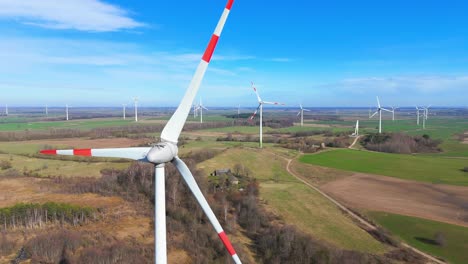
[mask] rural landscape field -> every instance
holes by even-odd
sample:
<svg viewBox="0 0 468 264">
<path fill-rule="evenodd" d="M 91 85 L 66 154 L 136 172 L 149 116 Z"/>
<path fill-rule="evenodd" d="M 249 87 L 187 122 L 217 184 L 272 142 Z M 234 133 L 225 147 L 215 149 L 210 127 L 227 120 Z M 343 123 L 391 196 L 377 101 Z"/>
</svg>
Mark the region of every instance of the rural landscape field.
<svg viewBox="0 0 468 264">
<path fill-rule="evenodd" d="M 468 264 L 468 26 L 468 3 L 433 1 L 254 1 L 214 0 L 183 1 L 73 0 L 0 0 L 0 219 L 0 264 L 223 264 Z"/>
<path fill-rule="evenodd" d="M 258 147 L 258 121 L 250 122 L 234 114 L 234 110 L 212 109 L 203 124 L 198 122 L 198 117 L 190 117 L 181 137 L 179 156 L 187 160 L 216 214 L 227 231 L 244 263 L 301 262 L 309 256 L 335 263 L 350 261 L 354 263 L 423 263 L 432 262 L 463 263 L 467 260 L 468 214 L 468 145 L 466 141 L 468 126 L 468 111 L 464 109 L 434 109 L 425 131 L 415 124 L 410 109 L 402 109 L 397 120 L 384 120 L 388 137 L 404 134 L 412 138 L 426 137 L 437 142 L 436 148 L 428 152 L 400 153 L 370 150 L 366 138 L 377 135 L 375 121 L 368 120 L 365 109 L 342 109 L 338 115 L 330 113 L 327 109 L 313 108 L 301 127 L 294 108 L 265 110 L 264 147 Z M 74 149 L 149 146 L 158 140 L 161 128 L 170 116 L 167 109 L 142 109 L 138 123 L 131 118 L 122 121 L 118 109 L 108 109 L 108 116 L 101 116 L 98 109 L 89 108 L 75 109 L 76 113 L 86 113 L 86 118 L 62 121 L 59 115 L 46 117 L 33 109 L 13 108 L 8 116 L 2 116 L 0 138 L 0 182 L 1 262 L 27 263 L 32 260 L 54 263 L 64 258 L 83 264 L 92 259 L 118 258 L 123 262 L 134 258 L 150 263 L 153 258 L 154 183 L 150 167 L 123 159 L 53 156 L 39 154 L 42 149 Z M 168 166 L 167 185 L 168 261 L 172 263 L 222 263 L 228 258 L 195 202 L 172 166 Z M 362 119 L 360 136 L 352 137 L 354 126 L 352 119 Z M 293 248 L 302 243 L 303 252 Z M 247 114 L 252 109 L 241 109 Z M 445 111 L 446 116 L 435 115 Z"/>
</svg>

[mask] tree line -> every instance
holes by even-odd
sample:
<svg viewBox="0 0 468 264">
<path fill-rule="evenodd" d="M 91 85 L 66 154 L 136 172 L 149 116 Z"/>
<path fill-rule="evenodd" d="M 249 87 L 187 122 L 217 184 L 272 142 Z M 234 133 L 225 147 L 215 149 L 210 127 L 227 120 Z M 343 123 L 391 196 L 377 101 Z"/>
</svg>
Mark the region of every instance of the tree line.
<svg viewBox="0 0 468 264">
<path fill-rule="evenodd" d="M 0 221 L 2 229 L 5 230 L 12 228 L 14 229 L 20 227 L 31 228 L 42 227 L 45 225 L 53 223 L 58 223 L 62 224 L 67 223 L 74 225 L 76 225 L 87 222 L 91 218 L 95 219 L 97 210 L 91 207 L 83 207 L 76 205 L 63 203 L 47 202 L 43 204 L 35 203 L 19 203 L 10 207 L 0 208 Z"/>
</svg>

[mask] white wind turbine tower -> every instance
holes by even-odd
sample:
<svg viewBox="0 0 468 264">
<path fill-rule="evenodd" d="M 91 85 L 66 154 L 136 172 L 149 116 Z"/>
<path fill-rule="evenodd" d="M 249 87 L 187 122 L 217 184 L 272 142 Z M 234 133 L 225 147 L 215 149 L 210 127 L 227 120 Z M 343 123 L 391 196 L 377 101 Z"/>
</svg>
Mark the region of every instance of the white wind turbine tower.
<svg viewBox="0 0 468 264">
<path fill-rule="evenodd" d="M 134 108 L 135 118 L 135 122 L 138 122 L 138 98 L 136 97 L 134 97 Z"/>
<path fill-rule="evenodd" d="M 389 112 L 393 112 L 392 111 L 381 107 L 380 102 L 378 96 L 376 97 L 377 99 L 377 103 L 378 107 L 376 112 L 370 116 L 370 118 L 374 117 L 377 114 L 379 114 L 379 133 L 381 133 L 382 129 L 382 110 Z"/>
<path fill-rule="evenodd" d="M 208 110 L 202 103 L 202 100 L 200 96 L 199 100 L 199 104 L 196 109 L 198 112 L 199 110 L 200 116 L 200 123 L 203 123 L 203 109 Z"/>
<path fill-rule="evenodd" d="M 193 116 L 194 120 L 198 115 L 197 114 L 197 107 L 199 107 L 195 104 L 193 104 Z"/>
<path fill-rule="evenodd" d="M 251 85 L 256 94 L 259 105 L 253 114 L 250 118 L 250 120 L 254 120 L 253 119 L 260 108 L 260 116 L 259 133 L 260 137 L 259 138 L 259 145 L 261 149 L 263 146 L 263 141 L 262 137 L 263 131 L 262 132 L 263 123 L 262 125 L 263 119 L 263 106 L 264 104 L 277 105 L 284 105 L 283 103 L 263 101 L 260 97 L 256 88 L 253 82 L 251 82 Z"/>
<path fill-rule="evenodd" d="M 178 157 L 178 148 L 177 143 L 180 135 L 190 111 L 191 107 L 209 63 L 233 3 L 233 0 L 229 0 L 198 66 L 186 92 L 181 102 L 175 112 L 165 126 L 160 136 L 161 140 L 160 142 L 151 147 L 122 148 L 90 149 L 50 150 L 42 150 L 41 153 L 51 155 L 69 155 L 101 157 L 124 158 L 146 162 L 154 164 L 155 168 L 155 252 L 155 260 L 157 264 L 167 264 L 166 236 L 166 218 L 165 195 L 165 163 L 171 162 L 178 170 L 210 221 L 224 245 L 236 264 L 240 264 L 241 262 L 233 247 L 196 182 L 196 181 L 186 164 Z"/>
<path fill-rule="evenodd" d="M 419 122 L 420 118 L 420 110 L 423 110 L 417 107 L 419 106 L 416 106 L 417 121 L 417 125 L 419 126 L 420 120 Z"/>
<path fill-rule="evenodd" d="M 425 125 L 427 118 L 428 112 L 428 108 L 431 106 L 429 106 L 425 108 L 422 108 L 423 113 L 422 116 L 423 126 L 423 130 L 425 129 Z"/>
<path fill-rule="evenodd" d="M 354 133 L 351 135 L 357 137 L 359 136 L 359 120 L 356 121 L 355 129 Z"/>
<path fill-rule="evenodd" d="M 241 117 L 240 116 L 240 105 L 239 103 L 237 110 L 237 118 Z"/>
<path fill-rule="evenodd" d="M 123 108 L 123 120 L 126 120 L 126 104 L 122 104 Z"/>
<path fill-rule="evenodd" d="M 48 105 L 45 105 L 45 113 L 48 118 Z"/>
<path fill-rule="evenodd" d="M 297 114 L 298 117 L 300 114 L 301 118 L 301 127 L 303 127 L 303 115 L 304 111 L 306 111 L 310 112 L 310 110 L 303 108 L 302 104 L 300 104 L 300 110 Z"/>
<path fill-rule="evenodd" d="M 425 111 L 425 118 L 427 121 L 428 117 L 428 114 L 429 108 L 432 106 L 431 105 L 427 106 L 425 109 L 424 107 Z"/>
<path fill-rule="evenodd" d="M 8 116 L 9 114 L 8 108 L 8 104 L 6 104 L 5 107 L 5 115 Z"/>
<path fill-rule="evenodd" d="M 66 119 L 68 122 L 69 118 L 69 107 L 67 103 L 66 105 Z"/>
<path fill-rule="evenodd" d="M 395 119 L 395 109 L 398 109 L 398 107 L 393 107 L 392 105 L 391 109 L 392 107 L 391 113 L 392 111 L 392 121 L 396 120 Z"/>
</svg>

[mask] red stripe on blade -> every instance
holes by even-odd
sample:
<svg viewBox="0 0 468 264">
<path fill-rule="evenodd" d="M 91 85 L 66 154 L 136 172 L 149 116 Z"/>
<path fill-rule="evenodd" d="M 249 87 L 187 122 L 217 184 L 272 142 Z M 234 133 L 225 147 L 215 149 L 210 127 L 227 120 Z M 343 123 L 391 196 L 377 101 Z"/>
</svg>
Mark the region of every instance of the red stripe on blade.
<svg viewBox="0 0 468 264">
<path fill-rule="evenodd" d="M 80 156 L 91 156 L 91 149 L 74 149 L 73 151 L 73 155 Z"/>
<path fill-rule="evenodd" d="M 57 154 L 57 150 L 41 150 L 40 153 L 42 154 L 51 155 L 55 155 Z"/>
<path fill-rule="evenodd" d="M 229 0 L 226 6 L 226 9 L 230 10 L 233 4 L 234 0 Z"/>
<path fill-rule="evenodd" d="M 236 253 L 231 243 L 226 235 L 224 231 L 218 234 L 223 243 L 230 254 L 231 255 L 237 254 Z"/>
<path fill-rule="evenodd" d="M 209 63 L 211 59 L 213 53 L 215 49 L 217 42 L 219 38 L 220 37 L 213 34 L 202 58 L 204 61 Z"/>
</svg>

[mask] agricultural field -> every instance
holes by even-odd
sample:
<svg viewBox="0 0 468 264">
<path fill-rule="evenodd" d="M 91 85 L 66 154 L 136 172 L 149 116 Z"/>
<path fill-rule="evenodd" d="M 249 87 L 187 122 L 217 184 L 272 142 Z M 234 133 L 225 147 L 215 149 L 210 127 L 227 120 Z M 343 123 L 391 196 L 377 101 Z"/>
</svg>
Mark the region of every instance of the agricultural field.
<svg viewBox="0 0 468 264">
<path fill-rule="evenodd" d="M 216 169 L 225 168 L 231 168 L 236 164 L 241 164 L 252 171 L 252 176 L 260 181 L 260 196 L 265 202 L 268 208 L 283 218 L 289 224 L 294 225 L 317 238 L 346 249 L 357 250 L 365 252 L 380 253 L 385 252 L 385 247 L 375 240 L 367 233 L 358 227 L 348 218 L 341 213 L 337 208 L 318 193 L 310 189 L 285 171 L 286 160 L 281 157 L 282 153 L 269 152 L 265 150 L 257 151 L 247 148 L 231 148 L 213 158 L 198 165 L 207 175 Z M 298 201 L 308 201 L 306 203 Z"/>
<path fill-rule="evenodd" d="M 454 264 L 462 264 L 467 263 L 468 258 L 467 254 L 468 250 L 468 228 L 419 218 L 394 214 L 379 212 L 367 212 L 368 216 L 382 226 L 387 229 L 407 243 L 423 251 L 445 259 Z M 436 238 L 439 233 L 439 239 Z"/>
<path fill-rule="evenodd" d="M 467 159 L 443 158 L 445 157 L 393 154 L 346 149 L 335 149 L 337 150 L 328 151 L 316 154 L 311 154 L 305 155 L 300 158 L 302 162 L 345 170 L 382 175 L 437 184 L 447 184 L 464 186 L 468 186 L 468 178 L 462 169 L 467 166 Z"/>
</svg>

